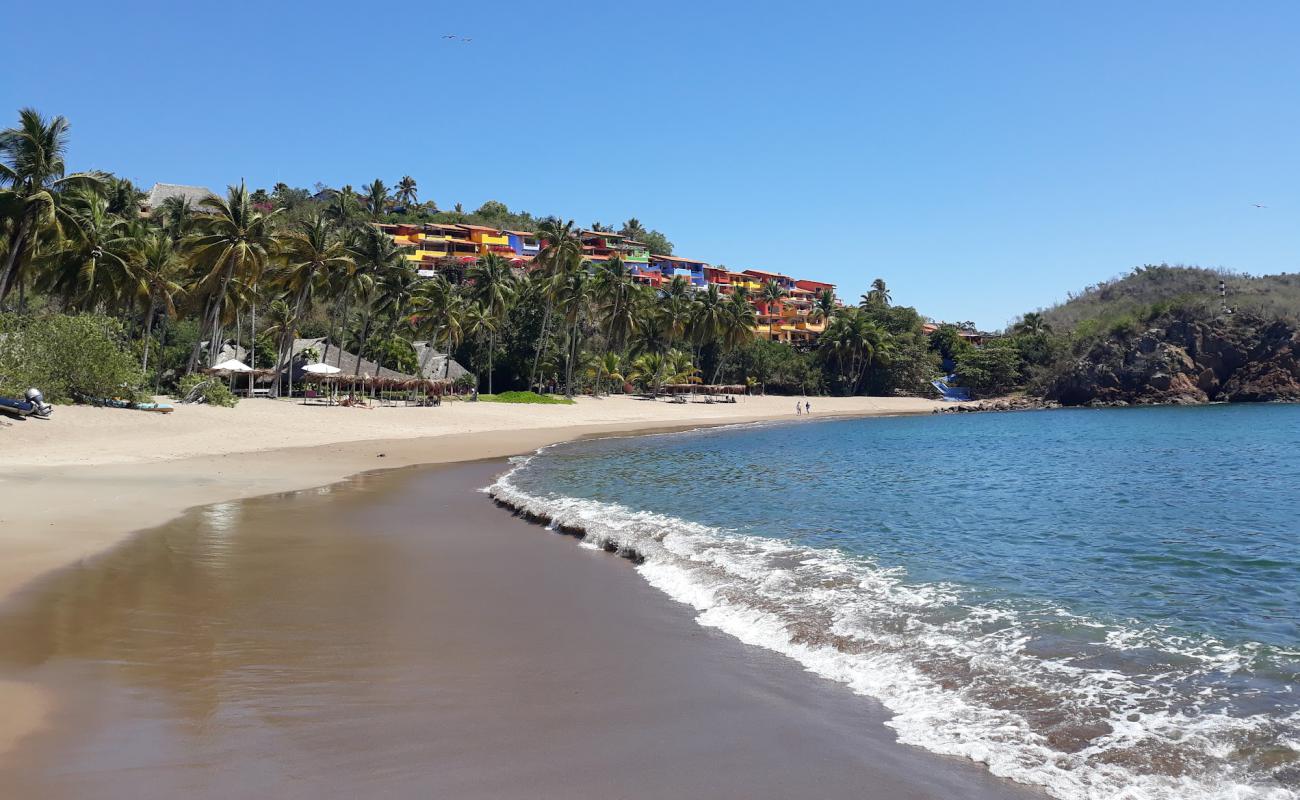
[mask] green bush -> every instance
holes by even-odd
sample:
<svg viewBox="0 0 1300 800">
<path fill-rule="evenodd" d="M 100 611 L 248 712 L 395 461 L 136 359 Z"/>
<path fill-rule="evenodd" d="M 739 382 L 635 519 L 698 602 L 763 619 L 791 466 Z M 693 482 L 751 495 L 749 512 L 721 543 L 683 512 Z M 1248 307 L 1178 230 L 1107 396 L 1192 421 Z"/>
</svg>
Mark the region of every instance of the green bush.
<svg viewBox="0 0 1300 800">
<path fill-rule="evenodd" d="M 120 322 L 110 317 L 94 314 L 52 314 L 39 316 L 0 314 L 0 395 L 19 396 L 29 387 L 40 388 L 48 401 L 62 403 L 104 398 L 143 400 L 144 377 Z"/>
<path fill-rule="evenodd" d="M 238 401 L 237 397 L 233 394 L 224 380 L 218 377 L 194 373 L 183 377 L 178 384 L 176 399 L 185 399 L 198 386 L 203 385 L 195 401 L 223 407 L 234 407 Z"/>
<path fill-rule="evenodd" d="M 510 391 L 493 395 L 479 394 L 479 401 L 520 404 L 573 404 L 572 399 L 550 395 L 543 395 L 530 391 Z"/>
<path fill-rule="evenodd" d="M 1005 393 L 1017 387 L 1021 378 L 1022 360 L 1014 341 L 1006 339 L 992 341 L 980 348 L 971 348 L 957 357 L 956 372 L 959 385 L 969 388 L 975 396 L 987 396 Z"/>
</svg>

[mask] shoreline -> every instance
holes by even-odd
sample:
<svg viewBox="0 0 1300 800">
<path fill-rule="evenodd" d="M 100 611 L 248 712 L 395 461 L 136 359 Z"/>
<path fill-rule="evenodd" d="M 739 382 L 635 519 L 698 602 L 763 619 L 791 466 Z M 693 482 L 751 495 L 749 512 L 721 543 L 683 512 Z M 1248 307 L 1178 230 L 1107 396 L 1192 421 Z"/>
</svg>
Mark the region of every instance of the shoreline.
<svg viewBox="0 0 1300 800">
<path fill-rule="evenodd" d="M 790 414 L 788 397 L 750 397 L 736 404 L 674 405 L 617 398 L 582 399 L 574 406 L 510 406 L 486 403 L 452 407 L 451 414 L 436 417 L 438 409 L 370 409 L 376 413 L 390 413 L 398 431 L 415 433 L 407 438 L 359 438 L 377 429 L 372 425 L 349 428 L 359 410 L 303 406 L 275 401 L 250 401 L 257 418 L 234 409 L 183 406 L 167 417 L 117 409 L 66 407 L 50 421 L 28 421 L 0 431 L 0 490 L 8 500 L 0 509 L 0 607 L 11 603 L 44 576 L 82 563 L 144 531 L 166 524 L 195 508 L 328 486 L 371 472 L 503 458 L 530 453 L 544 446 L 594 436 L 650 434 L 729 425 L 803 420 Z M 12 711 L 0 727 L 0 754 L 45 725 L 53 701 L 32 686 L 0 682 L 0 704 Z M 926 414 L 943 403 L 916 398 L 819 398 L 811 420 Z M 288 419 L 299 412 L 340 424 L 318 432 L 317 441 L 300 446 L 239 449 L 249 442 L 274 443 L 302 433 L 302 419 Z M 243 437 L 218 429 L 194 431 L 215 425 L 241 423 Z M 177 437 L 193 452 L 178 457 Z M 598 414 L 608 402 L 615 413 Z M 467 419 L 475 411 L 487 419 Z"/>
<path fill-rule="evenodd" d="M 784 797 L 1032 800 L 1042 793 L 993 776 L 982 765 L 900 744 L 883 723 L 889 716 L 879 705 L 806 670 L 793 660 L 698 625 L 690 611 L 646 582 L 631 566 L 505 514 L 475 491 L 508 466 L 496 459 L 358 476 L 332 491 L 252 498 L 225 512 L 207 507 L 137 536 L 81 567 L 42 581 L 0 624 L 0 637 L 20 673 L 58 698 L 51 728 L 20 743 L 5 771 L 15 790 L 48 798 L 245 795 L 252 774 L 260 793 L 289 798 L 370 796 L 541 797 Z M 66 629 L 59 637 L 27 637 L 53 622 Z M 368 532 L 355 524 L 378 517 L 383 524 Z"/>
</svg>

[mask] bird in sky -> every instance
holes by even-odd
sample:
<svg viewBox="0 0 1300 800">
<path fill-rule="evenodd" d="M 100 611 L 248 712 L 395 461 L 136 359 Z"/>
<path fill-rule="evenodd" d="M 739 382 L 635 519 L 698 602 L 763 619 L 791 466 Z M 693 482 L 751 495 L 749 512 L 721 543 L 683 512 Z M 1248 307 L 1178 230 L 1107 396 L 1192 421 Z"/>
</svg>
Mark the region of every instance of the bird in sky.
<svg viewBox="0 0 1300 800">
<path fill-rule="evenodd" d="M 1256 208 L 1268 208 L 1268 206 L 1263 204 L 1257 203 L 1253 203 L 1255 204 L 1251 204 Z"/>
<path fill-rule="evenodd" d="M 461 41 L 467 43 L 472 42 L 472 38 L 462 38 Z"/>
<path fill-rule="evenodd" d="M 446 34 L 441 37 L 444 39 L 453 39 L 457 38 L 457 34 Z"/>
</svg>

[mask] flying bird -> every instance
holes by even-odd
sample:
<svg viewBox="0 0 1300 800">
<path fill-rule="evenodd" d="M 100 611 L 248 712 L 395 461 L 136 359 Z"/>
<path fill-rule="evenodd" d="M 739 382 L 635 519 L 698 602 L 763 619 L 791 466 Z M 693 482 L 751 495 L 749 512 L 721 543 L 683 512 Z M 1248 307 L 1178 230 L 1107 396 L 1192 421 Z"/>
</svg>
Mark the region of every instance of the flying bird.
<svg viewBox="0 0 1300 800">
<path fill-rule="evenodd" d="M 1259 208 L 1268 208 L 1268 206 L 1263 204 L 1258 203 L 1254 203 L 1252 207 Z"/>
<path fill-rule="evenodd" d="M 441 37 L 444 39 L 453 39 L 457 38 L 457 34 L 446 34 Z"/>
<path fill-rule="evenodd" d="M 462 38 L 461 41 L 466 43 L 473 42 L 472 38 Z"/>
</svg>

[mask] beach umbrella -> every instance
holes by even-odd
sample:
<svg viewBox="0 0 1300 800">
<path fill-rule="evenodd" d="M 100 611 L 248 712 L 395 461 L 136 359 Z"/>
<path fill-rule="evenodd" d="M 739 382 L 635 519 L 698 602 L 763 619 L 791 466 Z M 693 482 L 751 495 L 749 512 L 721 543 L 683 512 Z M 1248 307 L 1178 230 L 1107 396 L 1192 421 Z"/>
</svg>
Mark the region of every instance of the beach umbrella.
<svg viewBox="0 0 1300 800">
<path fill-rule="evenodd" d="M 237 359 L 229 359 L 211 367 L 211 371 L 215 372 L 234 373 L 248 373 L 253 371 L 252 368 Z"/>
<path fill-rule="evenodd" d="M 314 375 L 333 375 L 342 371 L 339 368 L 334 366 L 322 363 L 309 364 L 303 367 L 303 372 Z"/>
</svg>

